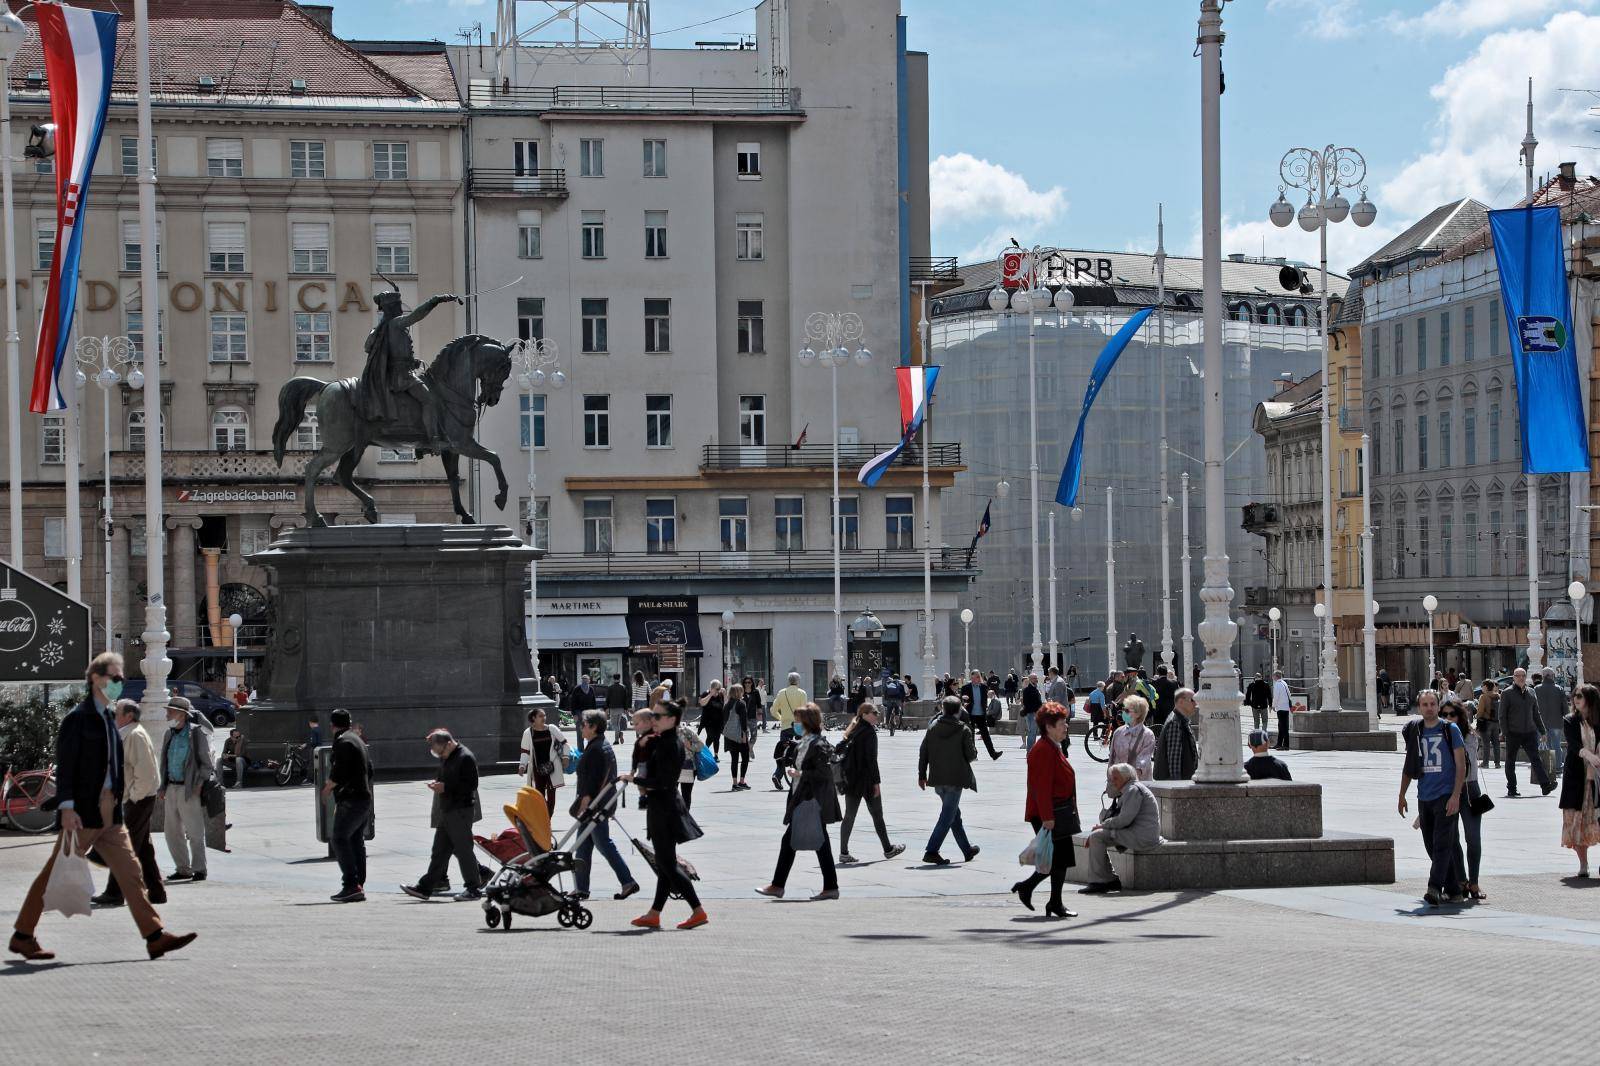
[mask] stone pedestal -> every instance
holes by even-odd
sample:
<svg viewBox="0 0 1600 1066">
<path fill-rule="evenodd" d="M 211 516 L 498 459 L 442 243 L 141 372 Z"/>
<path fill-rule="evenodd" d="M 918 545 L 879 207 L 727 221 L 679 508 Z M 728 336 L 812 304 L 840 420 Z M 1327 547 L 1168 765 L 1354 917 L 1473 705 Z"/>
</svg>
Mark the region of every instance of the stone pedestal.
<svg viewBox="0 0 1600 1066">
<path fill-rule="evenodd" d="M 240 726 L 258 757 L 275 757 L 285 742 L 304 743 L 312 717 L 330 737 L 329 711 L 345 707 L 362 727 L 379 770 L 426 768 L 431 762 L 423 737 L 433 727 L 445 727 L 476 753 L 482 765 L 515 761 L 528 708 L 550 702 L 539 694 L 525 637 L 523 592 L 527 563 L 539 553 L 521 542 L 509 528 L 496 525 L 361 525 L 288 530 L 251 561 L 268 569 L 276 621 L 257 689 L 260 698 L 241 713 Z"/>
<path fill-rule="evenodd" d="M 1320 784 L 1256 780 L 1240 785 L 1163 782 L 1147 783 L 1159 803 L 1162 843 L 1155 849 L 1109 853 L 1124 888 L 1149 890 L 1254 888 L 1363 883 L 1387 884 L 1394 882 L 1394 847 L 1392 838 L 1323 833 Z M 1088 866 L 1083 834 L 1074 838 L 1077 863 L 1068 875 L 1080 882 Z"/>
<path fill-rule="evenodd" d="M 1368 716 L 1364 710 L 1295 712 L 1291 715 L 1289 745 L 1294 750 L 1327 750 L 1396 751 L 1398 739 L 1395 732 L 1370 729 Z"/>
</svg>

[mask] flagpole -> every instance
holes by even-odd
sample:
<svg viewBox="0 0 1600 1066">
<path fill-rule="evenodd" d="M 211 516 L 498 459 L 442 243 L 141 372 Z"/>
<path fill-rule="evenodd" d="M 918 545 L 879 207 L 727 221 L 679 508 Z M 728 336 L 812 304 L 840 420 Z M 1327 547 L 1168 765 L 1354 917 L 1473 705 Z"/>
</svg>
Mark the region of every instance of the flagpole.
<svg viewBox="0 0 1600 1066">
<path fill-rule="evenodd" d="M 1037 407 L 1036 348 L 1036 329 L 1038 308 L 1034 306 L 1033 292 L 1037 291 L 1039 264 L 1042 249 L 1035 245 L 1030 263 L 1030 281 L 1035 287 L 1028 295 L 1028 405 L 1030 448 L 1029 463 L 1030 485 L 1030 515 L 1031 603 L 1032 636 L 1030 669 L 1040 669 L 1043 652 L 1041 629 L 1039 547 L 1039 485 Z"/>
<path fill-rule="evenodd" d="M 1159 509 L 1161 532 L 1162 625 L 1159 657 L 1170 678 L 1174 672 L 1171 616 L 1170 531 L 1169 460 L 1165 333 L 1165 273 L 1166 255 L 1164 247 L 1164 207 L 1158 203 L 1158 241 L 1155 258 L 1158 287 L 1156 316 L 1158 338 L 1156 356 L 1159 397 L 1160 442 L 1159 447 Z"/>
<path fill-rule="evenodd" d="M 1106 485 L 1107 525 L 1107 544 L 1106 561 L 1107 583 L 1107 641 L 1108 675 L 1116 672 L 1116 643 L 1117 639 L 1116 620 L 1116 590 L 1115 579 L 1113 486 Z"/>
<path fill-rule="evenodd" d="M 0 193 L 3 198 L 6 331 L 5 341 L 8 413 L 9 523 L 10 561 L 15 569 L 24 568 L 23 501 L 21 442 L 21 423 L 25 407 L 21 394 L 20 343 L 17 325 L 16 272 L 11 121 L 9 82 L 12 56 L 7 55 L 0 63 L 0 80 L 4 82 L 0 100 Z M 26 32 L 17 16 L 7 8 L 0 16 L 8 21 L 4 32 L 9 52 L 19 46 Z"/>
<path fill-rule="evenodd" d="M 1056 512 L 1053 508 L 1049 513 L 1049 625 L 1048 666 L 1059 668 L 1058 658 L 1057 617 L 1057 581 L 1055 549 L 1055 526 Z"/>
<path fill-rule="evenodd" d="M 924 607 L 923 630 L 924 641 L 923 656 L 924 693 L 933 694 L 935 682 L 935 659 L 934 620 L 931 584 L 931 501 L 929 466 L 931 403 L 931 396 L 926 393 L 926 370 L 922 369 L 924 380 L 924 412 L 921 429 Z M 931 324 L 929 319 L 927 302 L 928 288 L 925 281 L 919 287 L 921 292 L 919 330 L 921 337 L 921 364 L 925 369 L 930 362 Z"/>
<path fill-rule="evenodd" d="M 1527 667 L 1530 673 L 1542 668 L 1544 656 L 1541 620 L 1539 606 L 1539 579 L 1540 565 L 1538 538 L 1539 500 L 1537 474 L 1526 474 L 1526 523 L 1529 608 Z M 1533 102 L 1532 77 L 1528 78 L 1528 95 L 1526 107 L 1526 132 L 1521 144 L 1521 155 L 1525 170 L 1525 205 L 1531 212 L 1535 192 L 1534 161 L 1538 143 L 1533 131 Z M 1527 432 L 1525 426 L 1523 432 L 1525 449 Z"/>
<path fill-rule="evenodd" d="M 67 595 L 74 600 L 82 601 L 81 573 L 82 555 L 81 497 L 79 482 L 80 466 L 79 388 L 77 382 L 78 371 L 75 366 L 71 370 L 63 369 L 64 382 L 58 381 L 66 400 L 64 424 L 65 539 Z"/>
<path fill-rule="evenodd" d="M 1180 563 L 1182 570 L 1181 576 L 1182 618 L 1182 660 L 1187 674 L 1193 683 L 1193 635 L 1191 613 L 1191 565 L 1189 519 L 1189 472 L 1184 472 L 1181 476 L 1181 527 L 1182 533 Z"/>
</svg>

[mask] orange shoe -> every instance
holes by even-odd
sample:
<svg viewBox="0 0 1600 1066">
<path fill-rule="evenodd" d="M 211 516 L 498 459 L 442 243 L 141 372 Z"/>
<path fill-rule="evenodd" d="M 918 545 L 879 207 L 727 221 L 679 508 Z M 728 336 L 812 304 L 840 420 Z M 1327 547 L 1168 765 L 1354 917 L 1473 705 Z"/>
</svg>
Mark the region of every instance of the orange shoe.
<svg viewBox="0 0 1600 1066">
<path fill-rule="evenodd" d="M 690 930 L 704 925 L 709 922 L 709 917 L 703 909 L 696 909 L 688 919 L 678 924 L 677 928 L 681 930 Z"/>
<path fill-rule="evenodd" d="M 631 920 L 630 924 L 635 927 L 650 929 L 659 929 L 661 928 L 659 915 L 653 915 L 647 913 Z"/>
</svg>

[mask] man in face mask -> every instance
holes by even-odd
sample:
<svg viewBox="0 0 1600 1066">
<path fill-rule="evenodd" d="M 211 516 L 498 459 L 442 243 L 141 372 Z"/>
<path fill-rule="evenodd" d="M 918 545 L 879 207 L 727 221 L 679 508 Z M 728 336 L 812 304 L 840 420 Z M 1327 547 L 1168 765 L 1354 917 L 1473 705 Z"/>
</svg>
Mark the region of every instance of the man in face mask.
<svg viewBox="0 0 1600 1066">
<path fill-rule="evenodd" d="M 167 882 L 204 881 L 207 877 L 207 860 L 205 844 L 205 813 L 201 797 L 202 789 L 214 772 L 210 740 L 211 727 L 204 717 L 193 712 L 192 706 L 186 698 L 174 696 L 167 701 L 167 734 L 163 741 L 160 765 L 161 774 L 159 796 L 163 802 L 164 836 L 176 868 Z"/>
<path fill-rule="evenodd" d="M 140 724 L 141 707 L 135 700 L 123 699 L 116 703 L 115 721 L 121 741 L 124 765 L 124 822 L 133 850 L 139 861 L 144 884 L 150 902 L 163 905 L 168 900 L 150 838 L 150 826 L 156 803 L 158 769 L 152 740 Z M 120 886 L 113 875 L 102 895 L 93 898 L 94 905 L 105 907 L 123 906 L 125 902 Z"/>
</svg>

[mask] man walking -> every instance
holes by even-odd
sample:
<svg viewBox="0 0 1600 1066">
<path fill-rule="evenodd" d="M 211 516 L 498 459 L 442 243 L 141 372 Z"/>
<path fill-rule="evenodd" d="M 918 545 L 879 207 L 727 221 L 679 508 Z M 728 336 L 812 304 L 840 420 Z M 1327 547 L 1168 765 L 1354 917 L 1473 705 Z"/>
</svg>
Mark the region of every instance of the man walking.
<svg viewBox="0 0 1600 1066">
<path fill-rule="evenodd" d="M 123 690 L 123 660 L 117 653 L 103 652 L 92 659 L 86 675 L 90 694 L 63 719 L 57 735 L 55 760 L 58 839 L 48 859 L 30 887 L 16 919 L 7 950 L 30 961 L 49 961 L 56 956 L 42 947 L 34 934 L 44 909 L 44 895 L 57 857 L 70 839 L 77 854 L 95 848 L 121 886 L 130 913 L 145 940 L 148 956 L 153 960 L 185 946 L 196 938 L 195 932 L 177 935 L 166 932 L 146 893 L 140 867 L 124 827 L 122 803 L 126 786 L 122 747 L 112 709 Z"/>
<path fill-rule="evenodd" d="M 1174 712 L 1160 730 L 1153 766 L 1155 780 L 1191 780 L 1198 767 L 1198 748 L 1193 723 L 1197 708 L 1195 692 L 1183 687 L 1174 694 Z"/>
<path fill-rule="evenodd" d="M 596 708 L 597 703 L 596 694 L 588 674 L 582 674 L 577 686 L 571 694 L 568 709 L 574 719 L 579 718 L 584 711 Z"/>
<path fill-rule="evenodd" d="M 1435 907 L 1444 902 L 1458 903 L 1463 900 L 1461 881 L 1465 870 L 1457 827 L 1460 804 L 1466 782 L 1465 741 L 1457 725 L 1441 720 L 1439 697 L 1431 688 L 1418 695 L 1420 718 L 1407 723 L 1402 730 L 1406 751 L 1397 808 L 1402 817 L 1408 813 L 1407 793 L 1411 782 L 1417 780 L 1420 827 L 1431 865 L 1424 901 Z"/>
<path fill-rule="evenodd" d="M 1101 813 L 1100 820 L 1087 835 L 1086 844 L 1087 860 L 1086 885 L 1078 892 L 1091 895 L 1121 890 L 1122 885 L 1109 860 L 1109 846 L 1138 849 L 1155 847 L 1160 843 L 1159 812 L 1156 800 L 1145 784 L 1138 780 L 1136 771 L 1128 763 L 1116 763 L 1108 769 L 1108 793 L 1113 803 Z"/>
<path fill-rule="evenodd" d="M 478 786 L 478 768 L 474 754 L 454 739 L 450 731 L 440 728 L 430 733 L 427 738 L 431 753 L 441 762 L 436 779 L 427 786 L 439 797 L 439 813 L 428 870 L 416 884 L 401 887 L 405 893 L 423 901 L 430 899 L 436 886 L 445 879 L 451 855 L 456 858 L 465 889 L 453 897 L 457 902 L 482 899 L 480 870 L 473 849 L 471 830 Z"/>
<path fill-rule="evenodd" d="M 1552 774 L 1560 774 L 1562 765 L 1562 747 L 1563 725 L 1562 720 L 1567 708 L 1567 696 L 1565 690 L 1558 683 L 1553 669 L 1547 669 L 1534 690 L 1544 735 L 1551 755 Z"/>
<path fill-rule="evenodd" d="M 922 858 L 923 863 L 938 866 L 951 864 L 939 851 L 947 834 L 952 835 L 965 860 L 969 862 L 979 854 L 979 848 L 969 843 L 961 817 L 960 805 L 962 790 L 977 790 L 972 765 L 977 756 L 973 732 L 960 721 L 962 702 L 954 697 L 944 699 L 941 717 L 929 726 L 919 749 L 918 770 L 918 787 L 924 790 L 932 784 L 941 804 L 941 810 Z M 974 671 L 975 684 L 981 682 L 981 675 Z"/>
<path fill-rule="evenodd" d="M 1265 680 L 1261 671 L 1257 671 L 1253 679 L 1247 687 L 1245 695 L 1246 702 L 1252 713 L 1254 729 L 1264 731 L 1269 730 L 1269 712 L 1272 705 L 1272 686 Z"/>
<path fill-rule="evenodd" d="M 1038 732 L 1036 714 L 1043 707 L 1045 700 L 1040 690 L 1038 675 L 1030 672 L 1021 693 L 1021 703 L 1023 743 L 1023 751 L 1028 750 L 1037 738 Z"/>
<path fill-rule="evenodd" d="M 1155 726 L 1163 726 L 1173 712 L 1179 687 L 1177 681 L 1168 675 L 1167 667 L 1163 664 L 1156 667 L 1156 675 L 1153 685 L 1156 697 L 1153 705 Z"/>
<path fill-rule="evenodd" d="M 808 703 L 809 698 L 805 690 L 800 687 L 800 676 L 798 672 L 790 672 L 787 679 L 788 683 L 786 687 L 778 692 L 771 706 L 771 715 L 779 722 L 780 730 L 787 732 L 792 729 L 794 712 Z"/>
<path fill-rule="evenodd" d="M 1057 667 L 1047 667 L 1044 694 L 1045 702 L 1056 702 L 1064 708 L 1070 708 L 1072 698 L 1070 688 L 1067 681 L 1062 677 Z"/>
<path fill-rule="evenodd" d="M 969 724 L 983 739 L 986 750 L 993 760 L 999 759 L 1001 755 L 994 746 L 988 730 L 987 709 L 989 700 L 995 696 L 994 687 L 985 681 L 980 671 L 972 670 L 969 683 L 961 688 L 961 699 L 965 706 Z"/>
<path fill-rule="evenodd" d="M 1289 746 L 1290 718 L 1292 707 L 1292 699 L 1289 686 L 1280 670 L 1273 673 L 1272 694 L 1272 706 L 1276 712 L 1278 721 L 1277 750 L 1287 750 Z"/>
<path fill-rule="evenodd" d="M 164 836 L 176 868 L 167 882 L 202 881 L 207 880 L 206 817 L 201 792 L 214 773 L 210 740 L 211 726 L 204 716 L 194 711 L 188 699 L 172 695 L 167 702 L 168 731 L 162 745 L 160 789 L 158 793 L 163 803 Z"/>
<path fill-rule="evenodd" d="M 341 890 L 330 898 L 337 903 L 365 902 L 364 887 L 366 876 L 366 830 L 372 815 L 372 768 L 369 754 L 363 739 L 351 728 L 352 720 L 348 709 L 335 709 L 329 716 L 334 731 L 329 778 L 322 790 L 323 797 L 331 795 L 336 805 L 330 835 L 330 842 L 341 872 Z"/>
<path fill-rule="evenodd" d="M 622 673 L 614 673 L 611 685 L 607 687 L 604 695 L 605 711 L 611 722 L 619 739 L 627 723 L 631 710 L 631 694 L 628 686 L 624 684 Z"/>
<path fill-rule="evenodd" d="M 589 898 L 590 878 L 593 852 L 597 847 L 621 885 L 613 899 L 622 900 L 639 891 L 639 886 L 610 836 L 610 816 L 616 805 L 615 785 L 618 775 L 615 753 L 605 737 L 607 722 L 604 713 L 590 710 L 578 723 L 583 745 L 577 768 L 577 797 L 572 811 L 577 818 L 601 802 L 601 794 L 611 790 L 604 800 L 606 814 L 595 821 L 589 834 L 577 848 L 575 856 L 574 882 L 576 894 L 583 899 Z"/>
<path fill-rule="evenodd" d="M 150 826 L 157 801 L 158 769 L 153 744 L 148 734 L 139 723 L 141 708 L 137 701 L 125 699 L 116 703 L 116 726 L 121 739 L 124 773 L 123 819 L 131 847 L 139 862 L 143 881 L 150 903 L 165 904 L 167 897 L 150 837 Z M 111 876 L 104 892 L 91 900 L 95 905 L 105 907 L 124 906 L 125 899 L 116 877 Z"/>
<path fill-rule="evenodd" d="M 1526 753 L 1531 769 L 1531 776 L 1541 787 L 1543 794 L 1548 795 L 1555 787 L 1546 774 L 1538 749 L 1538 736 L 1546 731 L 1539 709 L 1536 696 L 1527 686 L 1527 671 L 1519 667 L 1513 674 L 1513 685 L 1502 694 L 1499 707 L 1505 740 L 1505 767 L 1508 797 L 1519 796 L 1516 775 L 1516 759 L 1519 749 Z"/>
<path fill-rule="evenodd" d="M 1501 768 L 1501 737 L 1499 711 L 1500 692 L 1495 681 L 1486 677 L 1483 683 L 1475 714 L 1475 727 L 1479 733 L 1481 754 L 1480 768 L 1488 768 L 1492 750 L 1495 768 Z"/>
</svg>

